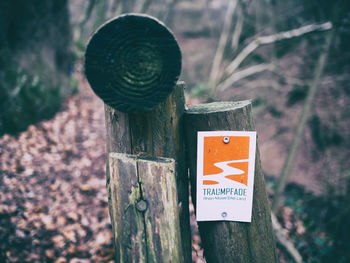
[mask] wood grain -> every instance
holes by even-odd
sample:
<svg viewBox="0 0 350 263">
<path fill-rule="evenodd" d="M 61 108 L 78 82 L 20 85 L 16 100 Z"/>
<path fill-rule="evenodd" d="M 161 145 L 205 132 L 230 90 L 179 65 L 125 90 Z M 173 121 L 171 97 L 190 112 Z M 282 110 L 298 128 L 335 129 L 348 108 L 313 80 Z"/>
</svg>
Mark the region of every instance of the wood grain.
<svg viewBox="0 0 350 263">
<path fill-rule="evenodd" d="M 189 204 L 188 179 L 187 170 L 185 162 L 185 155 L 183 129 L 184 99 L 184 83 L 180 82 L 175 87 L 170 96 L 155 109 L 149 112 L 137 113 L 125 113 L 118 111 L 105 104 L 105 113 L 107 136 L 107 153 L 115 152 L 131 154 L 142 156 L 172 158 L 176 160 L 176 188 L 178 197 L 178 201 L 180 224 L 180 233 L 184 262 L 191 262 L 191 237 L 189 221 Z M 107 164 L 107 187 L 109 191 L 109 203 L 111 204 L 112 200 L 111 193 L 111 187 L 109 175 L 109 167 Z M 116 220 L 111 213 L 111 221 Z"/>
<path fill-rule="evenodd" d="M 116 262 L 165 262 L 184 262 L 181 243 L 179 217 L 176 187 L 175 182 L 175 160 L 167 158 L 160 158 L 138 157 L 131 155 L 116 153 L 109 153 L 109 160 L 110 181 L 111 201 L 111 213 L 114 219 L 113 224 L 113 228 L 118 235 L 115 236 L 116 252 Z"/>
<path fill-rule="evenodd" d="M 93 36 L 89 42 L 85 55 L 85 74 L 94 92 L 108 105 L 122 112 L 134 112 L 147 111 L 153 109 L 160 103 L 166 99 L 172 91 L 181 72 L 181 52 L 176 40 L 173 35 L 166 26 L 156 19 L 146 15 L 127 14 L 118 17 L 101 26 Z"/>
</svg>

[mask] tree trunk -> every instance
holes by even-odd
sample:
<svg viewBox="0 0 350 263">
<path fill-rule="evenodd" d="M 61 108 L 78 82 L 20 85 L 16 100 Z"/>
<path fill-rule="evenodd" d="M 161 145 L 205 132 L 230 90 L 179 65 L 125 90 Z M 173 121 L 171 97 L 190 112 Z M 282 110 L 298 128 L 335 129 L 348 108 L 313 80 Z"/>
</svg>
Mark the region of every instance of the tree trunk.
<svg viewBox="0 0 350 263">
<path fill-rule="evenodd" d="M 1 0 L 0 5 L 0 110 L 0 134 L 7 133 L 14 133 L 26 129 L 29 124 L 34 123 L 44 118 L 49 118 L 59 109 L 62 99 L 72 93 L 73 89 L 68 75 L 72 67 L 71 36 L 67 0 L 57 1 L 49 0 L 45 1 L 37 0 L 28 1 L 24 0 Z"/>
<path fill-rule="evenodd" d="M 307 122 L 312 111 L 312 107 L 319 87 L 319 83 L 323 73 L 325 66 L 327 58 L 334 35 L 334 30 L 327 33 L 325 47 L 319 57 L 315 70 L 314 74 L 314 78 L 311 85 L 307 95 L 306 100 L 304 104 L 296 127 L 294 133 L 292 141 L 290 145 L 289 150 L 282 169 L 280 177 L 278 179 L 273 201 L 272 206 L 273 210 L 276 214 L 281 202 L 281 197 L 283 193 L 294 166 L 295 159 L 299 149 L 300 144 L 302 141 Z"/>
<path fill-rule="evenodd" d="M 107 153 L 115 152 L 149 156 L 154 157 L 161 157 L 172 158 L 176 160 L 176 182 L 180 220 L 180 225 L 182 249 L 185 262 L 191 262 L 191 239 L 189 221 L 188 198 L 188 177 L 185 162 L 185 158 L 182 122 L 184 111 L 184 83 L 179 83 L 169 97 L 154 110 L 149 112 L 137 113 L 123 113 L 115 110 L 107 105 L 105 106 L 107 135 Z M 107 164 L 107 187 L 109 191 L 109 201 L 111 205 L 111 187 L 108 168 Z M 111 213 L 112 222 L 117 221 Z"/>
<path fill-rule="evenodd" d="M 257 147 L 255 166 L 252 219 L 252 223 L 214 221 L 212 222 L 198 222 L 199 230 L 202 241 L 205 256 L 208 263 L 235 262 L 277 262 L 276 252 L 271 220 L 270 209 L 268 202 L 263 175 L 261 167 L 258 148 Z M 196 173 L 197 151 L 197 131 L 217 131 L 221 130 L 244 131 L 255 131 L 255 126 L 252 117 L 250 101 L 243 101 L 241 102 L 227 102 L 204 104 L 191 107 L 185 112 L 185 125 L 187 149 L 187 155 L 190 172 L 192 198 L 196 204 Z"/>
</svg>

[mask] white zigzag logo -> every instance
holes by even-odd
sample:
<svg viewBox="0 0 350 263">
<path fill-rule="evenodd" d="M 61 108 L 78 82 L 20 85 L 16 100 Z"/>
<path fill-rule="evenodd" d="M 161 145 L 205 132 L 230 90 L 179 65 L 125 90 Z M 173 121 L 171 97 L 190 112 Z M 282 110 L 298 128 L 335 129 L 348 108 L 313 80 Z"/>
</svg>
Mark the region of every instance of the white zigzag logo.
<svg viewBox="0 0 350 263">
<path fill-rule="evenodd" d="M 231 180 L 225 177 L 225 176 L 230 175 L 239 175 L 244 173 L 245 172 L 240 169 L 229 166 L 229 164 L 234 163 L 248 162 L 248 159 L 244 159 L 240 160 L 236 160 L 220 162 L 214 163 L 214 167 L 215 166 L 223 171 L 221 173 L 208 175 L 203 176 L 203 179 L 207 180 L 211 180 L 216 181 L 220 184 L 224 184 L 226 180 Z"/>
</svg>

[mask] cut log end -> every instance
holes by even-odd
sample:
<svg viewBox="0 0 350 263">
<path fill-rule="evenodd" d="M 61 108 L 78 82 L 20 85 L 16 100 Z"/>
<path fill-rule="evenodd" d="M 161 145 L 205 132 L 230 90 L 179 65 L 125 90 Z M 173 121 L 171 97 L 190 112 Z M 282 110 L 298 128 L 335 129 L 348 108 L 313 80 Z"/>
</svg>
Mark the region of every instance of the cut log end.
<svg viewBox="0 0 350 263">
<path fill-rule="evenodd" d="M 85 56 L 85 73 L 90 84 L 95 93 L 108 105 L 120 111 L 127 112 L 134 112 L 147 111 L 155 108 L 158 104 L 166 99 L 173 89 L 181 72 L 181 52 L 176 40 L 172 33 L 159 21 L 149 16 L 133 14 L 127 14 L 119 17 L 103 25 L 93 36 L 88 45 Z"/>
</svg>

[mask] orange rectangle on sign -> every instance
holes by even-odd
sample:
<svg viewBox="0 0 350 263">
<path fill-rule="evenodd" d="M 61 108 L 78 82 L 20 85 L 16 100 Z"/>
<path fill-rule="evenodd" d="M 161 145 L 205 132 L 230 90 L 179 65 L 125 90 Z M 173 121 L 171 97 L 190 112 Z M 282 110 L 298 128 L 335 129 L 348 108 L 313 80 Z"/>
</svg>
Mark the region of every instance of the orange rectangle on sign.
<svg viewBox="0 0 350 263">
<path fill-rule="evenodd" d="M 226 131 L 215 131 L 213 132 L 198 132 L 197 161 L 197 221 L 201 221 L 224 220 L 250 222 L 251 216 L 253 190 L 256 142 L 256 132 Z"/>
</svg>

